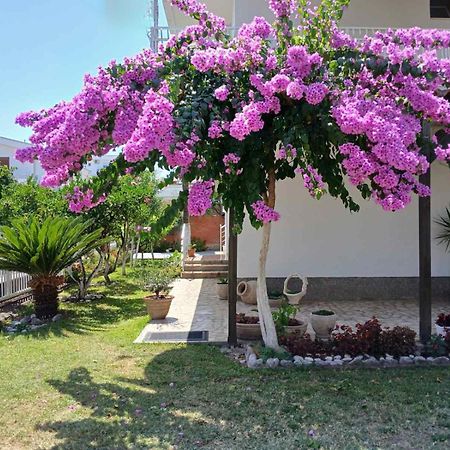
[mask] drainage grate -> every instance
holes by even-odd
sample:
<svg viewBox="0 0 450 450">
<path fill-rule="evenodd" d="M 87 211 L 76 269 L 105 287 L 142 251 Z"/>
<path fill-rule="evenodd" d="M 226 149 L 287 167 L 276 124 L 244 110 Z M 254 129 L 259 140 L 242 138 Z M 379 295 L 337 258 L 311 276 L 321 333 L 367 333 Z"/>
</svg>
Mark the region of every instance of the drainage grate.
<svg viewBox="0 0 450 450">
<path fill-rule="evenodd" d="M 159 341 L 164 342 L 208 342 L 209 336 L 209 331 L 190 331 L 188 332 L 147 332 L 142 342 L 155 342 Z"/>
</svg>

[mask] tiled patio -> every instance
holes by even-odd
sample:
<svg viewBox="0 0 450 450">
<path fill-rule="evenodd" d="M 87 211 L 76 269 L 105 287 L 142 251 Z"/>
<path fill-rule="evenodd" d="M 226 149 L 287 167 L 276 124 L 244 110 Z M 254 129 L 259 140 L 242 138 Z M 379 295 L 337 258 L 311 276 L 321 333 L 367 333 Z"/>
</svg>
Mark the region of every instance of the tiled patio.
<svg viewBox="0 0 450 450">
<path fill-rule="evenodd" d="M 135 342 L 152 342 L 151 338 L 159 333 L 174 332 L 185 332 L 187 337 L 188 331 L 209 331 L 209 342 L 223 343 L 227 341 L 228 328 L 227 301 L 217 299 L 215 287 L 217 280 L 213 279 L 180 279 L 175 282 L 172 292 L 174 298 L 167 318 L 163 321 L 154 321 L 147 324 Z M 383 325 L 391 327 L 398 325 L 407 326 L 417 331 L 419 326 L 419 310 L 417 301 L 410 300 L 374 301 L 370 300 L 350 301 L 320 301 L 302 300 L 298 317 L 308 318 L 311 311 L 319 309 L 332 309 L 338 316 L 338 323 L 353 325 L 375 316 L 380 319 Z M 433 303 L 433 318 L 439 311 L 448 311 L 449 301 L 440 300 Z M 237 306 L 237 311 L 257 315 L 256 306 L 250 306 L 238 301 Z M 312 334 L 310 325 L 307 330 Z M 149 332 L 152 336 L 148 339 Z"/>
</svg>

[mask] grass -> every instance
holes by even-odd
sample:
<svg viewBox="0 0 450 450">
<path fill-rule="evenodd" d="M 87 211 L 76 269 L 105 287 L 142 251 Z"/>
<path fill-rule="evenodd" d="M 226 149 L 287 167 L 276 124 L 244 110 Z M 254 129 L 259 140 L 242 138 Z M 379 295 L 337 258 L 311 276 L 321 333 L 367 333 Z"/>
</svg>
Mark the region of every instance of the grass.
<svg viewBox="0 0 450 450">
<path fill-rule="evenodd" d="M 114 279 L 121 282 L 109 287 L 98 287 L 107 295 L 106 299 L 90 304 L 63 304 L 65 319 L 46 330 L 12 338 L 0 334 L 0 424 L 2 449 L 195 449 L 301 449 L 305 448 L 350 449 L 398 448 L 405 449 L 448 448 L 450 439 L 450 370 L 446 368 L 416 368 L 400 370 L 363 369 L 343 371 L 312 369 L 250 371 L 231 362 L 216 347 L 204 345 L 137 345 L 132 343 L 147 321 L 141 299 L 143 293 L 129 279 L 125 280 L 116 275 Z"/>
</svg>

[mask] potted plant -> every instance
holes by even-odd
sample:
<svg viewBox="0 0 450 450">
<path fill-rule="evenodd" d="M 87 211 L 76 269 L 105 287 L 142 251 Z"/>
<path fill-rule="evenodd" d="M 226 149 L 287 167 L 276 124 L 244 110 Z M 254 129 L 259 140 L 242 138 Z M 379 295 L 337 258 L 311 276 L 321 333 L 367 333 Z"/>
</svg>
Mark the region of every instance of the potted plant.
<svg viewBox="0 0 450 450">
<path fill-rule="evenodd" d="M 216 285 L 216 292 L 219 299 L 224 300 L 228 300 L 228 282 L 227 278 L 220 278 Z"/>
<path fill-rule="evenodd" d="M 284 295 L 281 291 L 274 290 L 270 290 L 268 293 L 269 300 L 269 304 L 271 308 L 276 308 L 281 307 L 282 303 L 286 301 L 286 297 Z"/>
<path fill-rule="evenodd" d="M 448 331 L 450 331 L 450 314 L 448 314 L 440 313 L 437 318 L 435 323 L 436 333 L 436 334 L 440 336 L 445 337 Z"/>
<path fill-rule="evenodd" d="M 101 239 L 102 229 L 93 229 L 93 222 L 89 220 L 61 218 L 55 217 L 46 219 L 42 224 L 36 217 L 30 220 L 22 218 L 13 220 L 10 226 L 0 227 L 0 270 L 15 271 L 26 273 L 32 276 L 29 285 L 32 290 L 36 317 L 42 319 L 53 317 L 58 313 L 58 288 L 64 281 L 63 270 L 80 260 L 85 255 L 103 244 L 105 240 Z"/>
<path fill-rule="evenodd" d="M 161 320 L 165 319 L 169 311 L 173 297 L 174 296 L 168 295 L 169 288 L 174 279 L 172 271 L 167 267 L 163 266 L 163 267 L 146 271 L 144 268 L 141 272 L 141 282 L 145 289 L 149 290 L 152 294 L 143 298 L 151 320 Z"/>
<path fill-rule="evenodd" d="M 238 313 L 240 314 L 236 314 L 236 331 L 238 339 L 247 340 L 261 340 L 262 338 L 261 330 L 259 321 L 259 317 L 255 316 L 248 316 L 243 313 Z"/>
<path fill-rule="evenodd" d="M 188 257 L 195 257 L 196 245 L 195 243 L 191 243 L 188 248 Z"/>
<path fill-rule="evenodd" d="M 318 310 L 311 313 L 311 323 L 312 327 L 316 334 L 316 339 L 327 340 L 330 338 L 331 333 L 335 328 L 337 316 L 333 311 L 325 310 Z"/>
<path fill-rule="evenodd" d="M 287 303 L 283 303 L 277 311 L 273 312 L 272 314 L 275 324 L 277 330 L 280 335 L 285 334 L 293 334 L 295 333 L 301 336 L 306 332 L 307 327 L 307 323 L 295 317 L 299 310 L 294 306 Z"/>
</svg>

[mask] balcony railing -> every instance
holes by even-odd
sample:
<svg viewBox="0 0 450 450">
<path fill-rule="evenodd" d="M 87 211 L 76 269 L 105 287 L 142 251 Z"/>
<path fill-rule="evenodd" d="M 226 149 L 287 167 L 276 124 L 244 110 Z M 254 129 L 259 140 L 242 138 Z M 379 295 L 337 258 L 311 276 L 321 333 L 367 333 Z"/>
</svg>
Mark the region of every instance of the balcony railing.
<svg viewBox="0 0 450 450">
<path fill-rule="evenodd" d="M 177 34 L 183 30 L 181 28 L 159 27 L 153 27 L 148 30 L 148 36 L 151 48 L 156 51 L 160 43 L 166 42 L 172 35 Z M 360 40 L 364 38 L 364 36 L 373 36 L 378 31 L 384 32 L 388 30 L 387 28 L 359 27 L 344 27 L 341 29 L 354 38 Z M 450 58 L 450 49 L 441 49 L 438 53 L 441 58 Z M 235 35 L 239 28 L 235 27 L 230 27 L 226 29 L 231 35 Z"/>
</svg>

